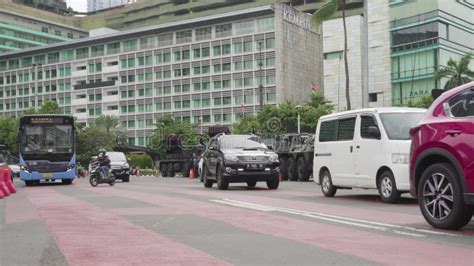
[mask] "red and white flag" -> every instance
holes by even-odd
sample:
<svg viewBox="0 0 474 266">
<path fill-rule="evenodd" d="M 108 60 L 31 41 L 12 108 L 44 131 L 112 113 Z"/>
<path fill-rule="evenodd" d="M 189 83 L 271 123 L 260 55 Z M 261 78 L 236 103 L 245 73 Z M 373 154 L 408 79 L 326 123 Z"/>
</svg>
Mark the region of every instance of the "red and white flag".
<svg viewBox="0 0 474 266">
<path fill-rule="evenodd" d="M 317 92 L 317 87 L 312 81 L 311 84 L 311 89 L 313 94 L 316 94 Z"/>
</svg>

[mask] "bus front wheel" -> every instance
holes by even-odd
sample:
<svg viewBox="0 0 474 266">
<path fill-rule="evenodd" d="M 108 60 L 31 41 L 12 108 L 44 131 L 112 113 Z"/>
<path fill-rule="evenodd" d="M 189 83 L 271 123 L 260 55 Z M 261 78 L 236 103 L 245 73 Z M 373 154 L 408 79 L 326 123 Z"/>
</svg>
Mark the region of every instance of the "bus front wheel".
<svg viewBox="0 0 474 266">
<path fill-rule="evenodd" d="M 63 179 L 61 180 L 62 184 L 67 185 L 69 185 L 73 183 L 73 179 Z"/>
</svg>

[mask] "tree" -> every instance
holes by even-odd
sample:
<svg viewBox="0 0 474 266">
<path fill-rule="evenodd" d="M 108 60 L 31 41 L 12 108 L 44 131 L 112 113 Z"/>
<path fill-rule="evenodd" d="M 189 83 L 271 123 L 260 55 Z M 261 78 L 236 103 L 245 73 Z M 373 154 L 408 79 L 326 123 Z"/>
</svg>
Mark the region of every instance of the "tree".
<svg viewBox="0 0 474 266">
<path fill-rule="evenodd" d="M 118 127 L 120 123 L 119 124 L 119 120 L 117 117 L 108 115 L 101 115 L 101 116 L 97 118 L 94 122 L 94 124 L 95 126 L 105 128 L 108 134 L 109 132 L 110 134 L 111 130 Z"/>
<path fill-rule="evenodd" d="M 334 16 L 338 9 L 342 10 L 342 14 L 344 34 L 344 50 L 343 54 L 344 58 L 345 74 L 345 89 L 347 110 L 351 110 L 350 90 L 349 83 L 350 85 L 349 78 L 349 71 L 347 53 L 348 49 L 347 48 L 347 32 L 345 11 L 346 5 L 346 0 L 330 0 L 325 3 L 317 10 L 315 12 L 312 17 L 312 21 L 314 25 L 319 26 L 321 25 L 323 21 L 327 20 Z"/>
<path fill-rule="evenodd" d="M 296 128 L 298 112 L 300 112 L 301 120 L 301 126 L 306 127 L 315 128 L 320 117 L 327 114 L 331 113 L 334 107 L 320 94 L 312 94 L 310 102 L 303 104 L 300 110 L 297 110 L 295 103 L 289 101 L 284 102 L 277 106 L 271 105 L 264 106 L 255 116 L 249 116 L 245 117 L 240 121 L 235 123 L 232 127 L 232 132 L 238 134 L 248 134 L 255 133 L 264 136 L 270 136 L 281 135 L 287 133 L 289 128 Z"/>
<path fill-rule="evenodd" d="M 472 54 L 465 54 L 457 63 L 454 59 L 450 58 L 447 63 L 447 66 L 440 69 L 435 73 L 435 79 L 439 80 L 442 78 L 450 78 L 447 82 L 444 87 L 445 90 L 449 90 L 456 87 L 469 82 L 474 79 L 474 71 L 470 70 L 469 65 L 472 58 Z"/>
<path fill-rule="evenodd" d="M 18 146 L 16 138 L 17 134 L 18 124 L 18 120 L 12 117 L 2 117 L 4 116 L 0 117 L 0 144 L 2 144 L 6 145 L 7 149 L 14 155 L 18 154 Z"/>
<path fill-rule="evenodd" d="M 55 101 L 49 100 L 47 100 L 43 102 L 41 107 L 40 108 L 37 112 L 39 114 L 63 114 L 63 112 L 59 107 L 58 103 Z"/>
<path fill-rule="evenodd" d="M 239 121 L 237 122 L 232 125 L 232 133 L 237 134 L 251 134 L 256 132 L 259 128 L 259 124 L 256 116 L 252 115 L 249 115 L 244 117 Z"/>
<path fill-rule="evenodd" d="M 114 138 L 111 133 L 109 133 L 103 128 L 95 126 L 91 126 L 79 131 L 79 137 L 77 143 L 77 156 L 79 161 L 85 165 L 87 164 L 92 156 L 96 156 L 101 149 L 106 149 L 104 150 L 110 151 L 114 149 L 116 145 Z"/>
<path fill-rule="evenodd" d="M 434 100 L 431 96 L 432 95 L 425 95 L 416 101 L 411 101 L 411 99 L 408 103 L 408 107 L 425 108 L 425 109 L 430 107 Z"/>
</svg>

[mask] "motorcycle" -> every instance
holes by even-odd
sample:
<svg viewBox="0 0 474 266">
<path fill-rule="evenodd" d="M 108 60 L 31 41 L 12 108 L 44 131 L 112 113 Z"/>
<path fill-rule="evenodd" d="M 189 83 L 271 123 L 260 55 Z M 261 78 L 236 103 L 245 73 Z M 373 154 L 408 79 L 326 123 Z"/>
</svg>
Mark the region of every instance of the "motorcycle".
<svg viewBox="0 0 474 266">
<path fill-rule="evenodd" d="M 112 187 L 115 183 L 115 177 L 110 168 L 108 172 L 104 177 L 104 175 L 99 165 L 95 165 L 90 175 L 90 182 L 91 186 L 95 187 L 99 184 L 108 183 Z"/>
</svg>

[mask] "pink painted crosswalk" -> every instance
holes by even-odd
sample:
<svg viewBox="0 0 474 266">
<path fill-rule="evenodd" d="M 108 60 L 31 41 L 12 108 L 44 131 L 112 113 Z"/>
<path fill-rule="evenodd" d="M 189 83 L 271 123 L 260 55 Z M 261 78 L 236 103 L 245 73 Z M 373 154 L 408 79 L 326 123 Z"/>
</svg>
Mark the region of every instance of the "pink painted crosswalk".
<svg viewBox="0 0 474 266">
<path fill-rule="evenodd" d="M 0 205 L 4 220 L 1 230 L 19 230 L 20 225 L 27 225 L 32 221 L 40 221 L 66 263 L 72 265 L 215 265 L 238 264 L 254 265 L 269 264 L 315 265 L 336 264 L 344 265 L 359 264 L 430 265 L 474 265 L 474 227 L 472 223 L 465 230 L 452 232 L 435 230 L 426 225 L 421 215 L 416 215 L 416 205 L 389 207 L 386 211 L 381 208 L 364 208 L 363 202 L 347 206 L 322 202 L 309 202 L 301 199 L 309 196 L 311 192 L 289 183 L 286 191 L 283 182 L 280 197 L 278 191 L 237 189 L 222 192 L 215 189 L 205 189 L 196 180 L 170 179 L 166 180 L 145 179 L 129 184 L 118 184 L 114 187 L 102 186 L 92 188 L 82 180 L 71 186 L 57 186 L 19 187 L 19 192 Z M 5 261 L 15 265 L 14 254 L 8 254 Z M 402 213 L 393 210 L 407 208 Z M 259 251 L 255 255 L 251 252 L 254 248 Z"/>
</svg>

